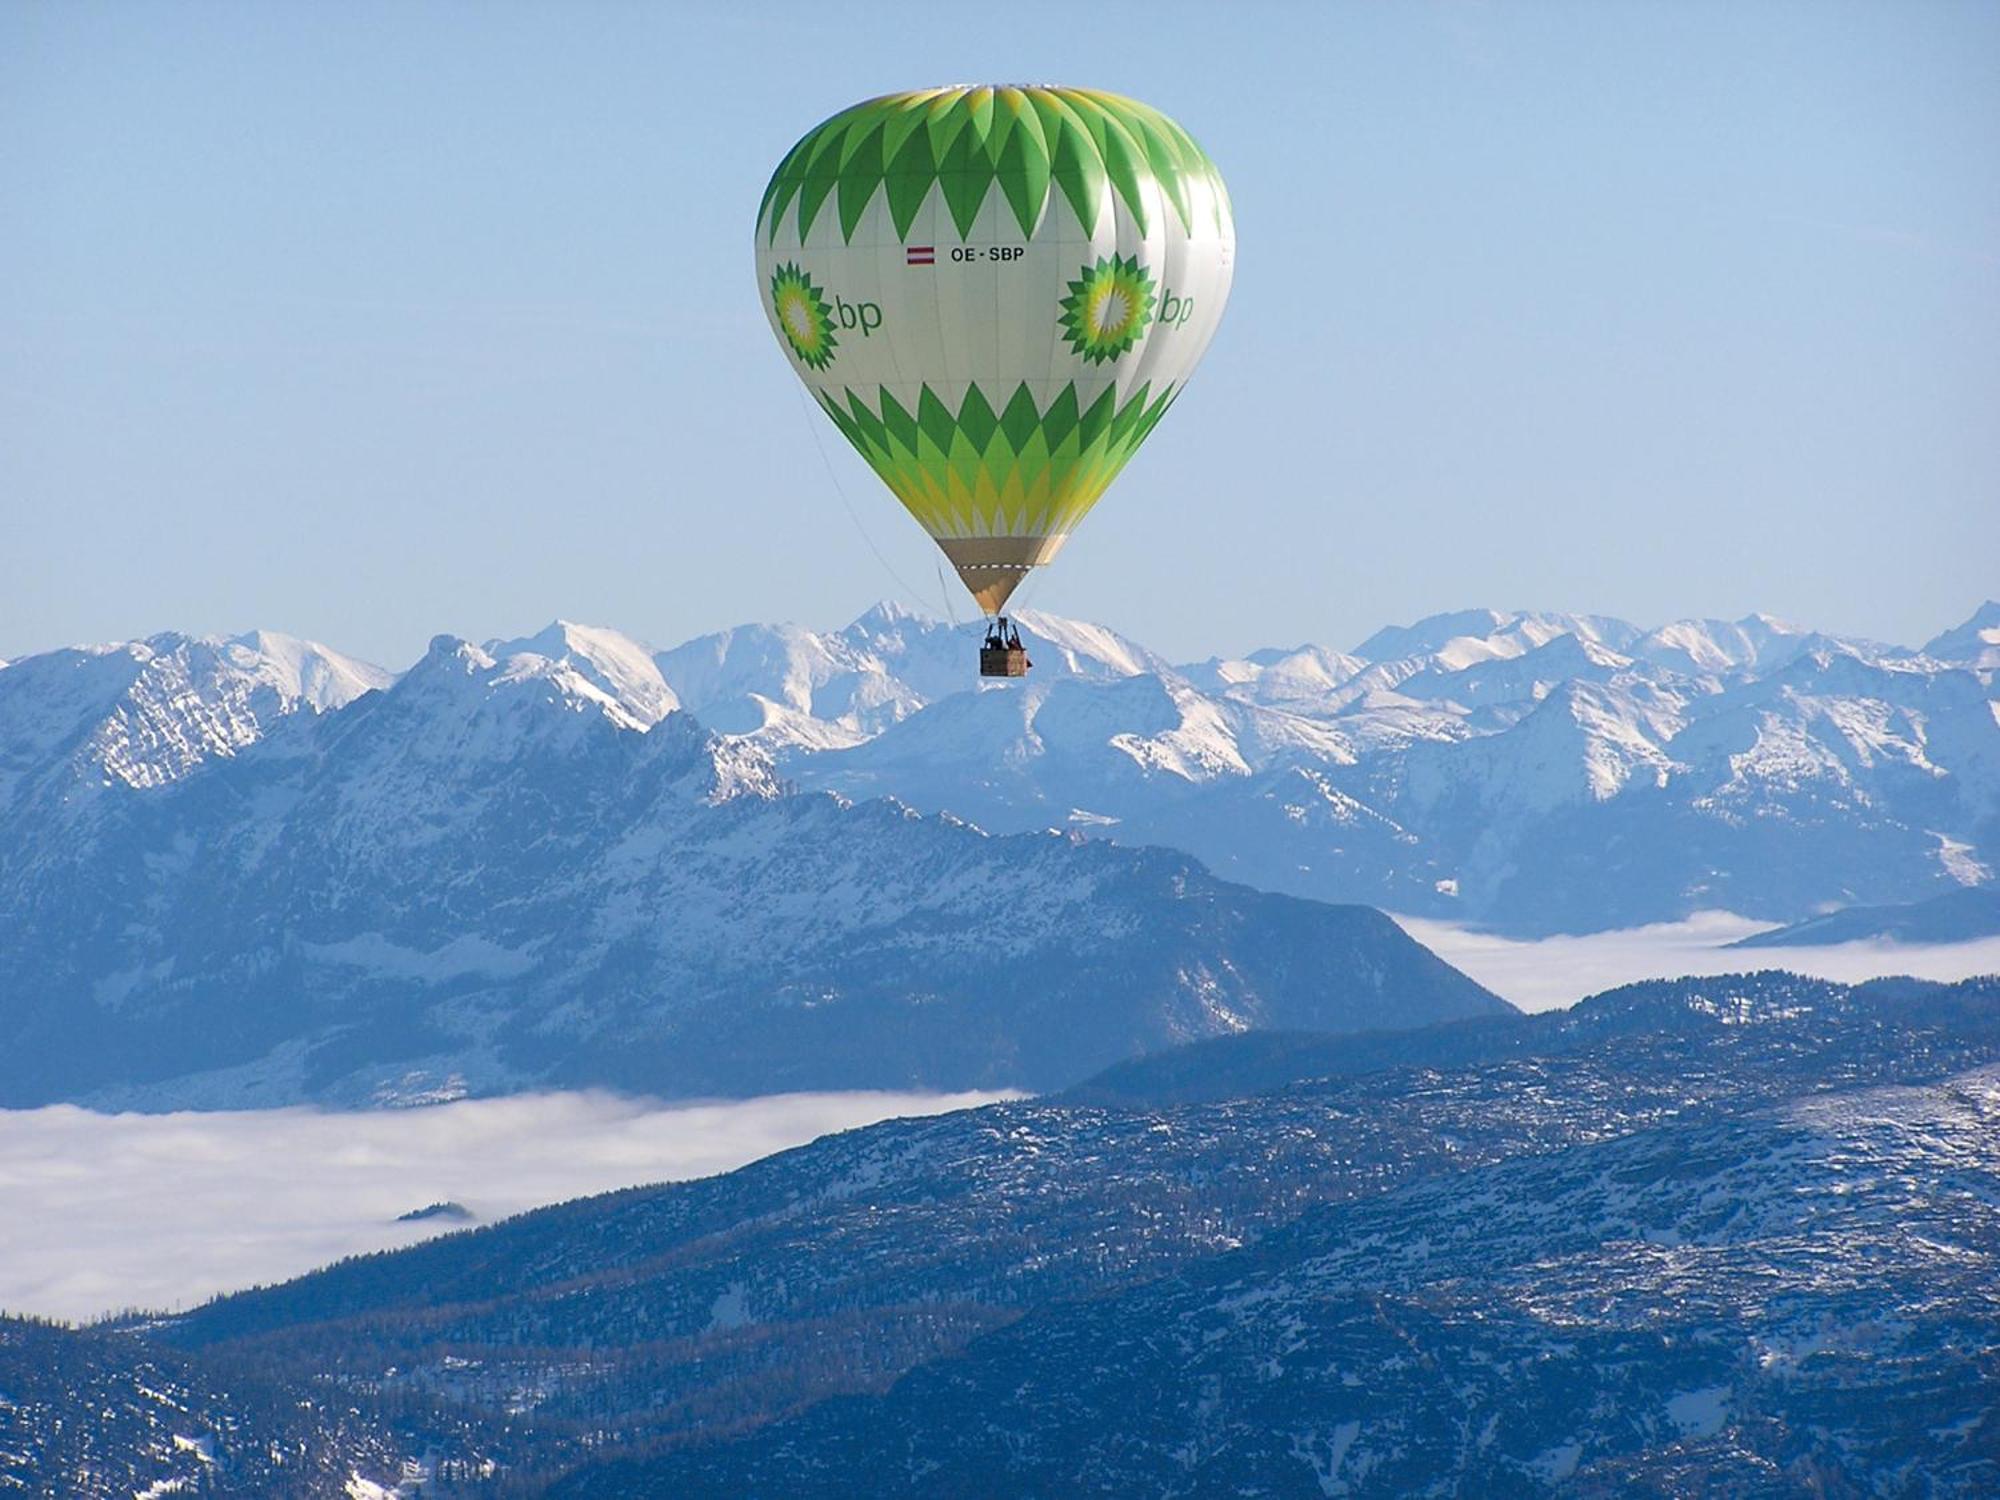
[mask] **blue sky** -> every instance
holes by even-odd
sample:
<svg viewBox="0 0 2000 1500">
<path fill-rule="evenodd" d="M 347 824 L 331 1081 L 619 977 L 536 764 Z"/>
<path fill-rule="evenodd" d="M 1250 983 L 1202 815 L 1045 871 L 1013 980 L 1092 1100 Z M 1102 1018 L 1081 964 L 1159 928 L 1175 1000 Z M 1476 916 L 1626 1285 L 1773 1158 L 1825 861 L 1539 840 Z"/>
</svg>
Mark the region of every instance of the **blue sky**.
<svg viewBox="0 0 2000 1500">
<path fill-rule="evenodd" d="M 2000 7 L 1973 4 L 1363 5 L 74 5 L 24 1 L 0 8 L 0 655 L 165 629 L 287 629 L 399 667 L 434 633 L 517 635 L 562 614 L 661 642 L 751 619 L 837 625 L 881 596 L 943 611 L 931 546 L 799 395 L 759 313 L 748 239 L 762 183 L 792 140 L 838 106 L 891 89 L 965 80 L 1079 82 L 1144 97 L 1190 127 L 1232 183 L 1241 253 L 1229 314 L 1196 381 L 1027 603 L 1109 623 L 1176 655 L 1313 641 L 1348 647 L 1377 625 L 1469 603 L 1616 612 L 1641 621 L 1765 609 L 1837 630 L 1918 642 L 2000 588 Z"/>
</svg>

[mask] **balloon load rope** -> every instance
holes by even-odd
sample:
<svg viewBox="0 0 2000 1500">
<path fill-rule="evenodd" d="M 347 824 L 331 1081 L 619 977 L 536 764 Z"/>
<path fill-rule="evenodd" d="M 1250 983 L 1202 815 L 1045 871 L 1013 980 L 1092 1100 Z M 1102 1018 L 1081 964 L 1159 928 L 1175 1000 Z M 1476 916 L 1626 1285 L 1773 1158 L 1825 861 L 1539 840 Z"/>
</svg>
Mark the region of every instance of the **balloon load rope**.
<svg viewBox="0 0 2000 1500">
<path fill-rule="evenodd" d="M 961 627 L 949 585 L 943 577 L 941 561 L 934 561 L 939 588 L 944 610 L 954 632 L 958 632 Z"/>
<path fill-rule="evenodd" d="M 905 581 L 874 541 L 842 486 L 822 440 L 818 421 L 814 419 L 804 388 L 796 387 L 802 414 L 830 483 L 850 521 L 880 565 L 901 592 L 900 603 L 922 609 L 922 594 Z"/>
</svg>

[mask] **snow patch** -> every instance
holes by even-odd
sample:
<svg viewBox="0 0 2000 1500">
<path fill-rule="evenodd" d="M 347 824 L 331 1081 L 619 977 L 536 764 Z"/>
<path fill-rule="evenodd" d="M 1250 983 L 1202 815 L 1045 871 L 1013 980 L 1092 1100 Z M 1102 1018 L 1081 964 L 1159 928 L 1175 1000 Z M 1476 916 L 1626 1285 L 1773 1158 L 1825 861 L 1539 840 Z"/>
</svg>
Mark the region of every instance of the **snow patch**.
<svg viewBox="0 0 2000 1500">
<path fill-rule="evenodd" d="M 1732 1387 L 1726 1384 L 1679 1393 L 1666 1402 L 1667 1415 L 1683 1437 L 1709 1437 L 1719 1431 L 1726 1420 L 1731 1406 Z"/>
<path fill-rule="evenodd" d="M 1991 866 L 1978 859 L 1975 847 L 1969 843 L 1955 839 L 1944 833 L 1932 830 L 1928 833 L 1939 842 L 1937 857 L 1947 874 L 1960 885 L 1970 887 L 1982 885 L 1992 881 L 1994 876 Z"/>
<path fill-rule="evenodd" d="M 738 1328 L 751 1325 L 755 1320 L 748 1310 L 748 1287 L 743 1281 L 733 1281 L 712 1302 L 708 1327 L 709 1331 Z"/>
</svg>

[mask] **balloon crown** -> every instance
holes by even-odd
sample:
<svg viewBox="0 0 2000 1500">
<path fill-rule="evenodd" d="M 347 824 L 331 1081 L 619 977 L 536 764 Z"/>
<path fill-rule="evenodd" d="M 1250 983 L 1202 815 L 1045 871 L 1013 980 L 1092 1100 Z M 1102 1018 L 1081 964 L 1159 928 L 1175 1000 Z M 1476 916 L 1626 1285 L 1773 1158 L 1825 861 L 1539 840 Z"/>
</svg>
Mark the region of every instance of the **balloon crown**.
<svg viewBox="0 0 2000 1500">
<path fill-rule="evenodd" d="M 1087 232 L 1094 232 L 1108 193 L 1145 232 L 1163 204 L 1191 235 L 1204 228 L 1220 237 L 1229 227 L 1228 197 L 1218 169 L 1185 130 L 1165 114 L 1136 100 L 1102 91 L 1043 85 L 956 85 L 877 97 L 844 109 L 807 133 L 781 161 L 760 202 L 758 224 L 766 243 L 773 243 L 786 213 L 792 213 L 801 242 L 831 203 L 844 241 L 851 238 L 876 193 L 885 192 L 897 233 L 907 235 L 932 187 L 940 187 L 953 225 L 966 237 L 990 192 L 999 189 L 1023 234 L 1031 235 L 1058 192 Z"/>
</svg>

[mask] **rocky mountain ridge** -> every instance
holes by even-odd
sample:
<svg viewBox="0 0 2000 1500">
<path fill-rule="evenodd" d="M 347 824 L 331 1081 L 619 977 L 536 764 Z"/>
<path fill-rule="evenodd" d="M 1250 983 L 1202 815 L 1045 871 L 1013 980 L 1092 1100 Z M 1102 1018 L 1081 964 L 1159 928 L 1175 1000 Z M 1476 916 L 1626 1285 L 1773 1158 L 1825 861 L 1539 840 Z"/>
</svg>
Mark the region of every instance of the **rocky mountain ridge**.
<svg viewBox="0 0 2000 1500">
<path fill-rule="evenodd" d="M 126 699 L 90 696 L 72 729 L 33 740 L 43 764 L 15 786 L 0 853 L 0 1101 L 138 1106 L 417 1102 L 534 1086 L 605 1086 L 678 1097 L 857 1087 L 1060 1086 L 1128 1053 L 1239 1027 L 1398 1025 L 1505 1008 L 1373 911 L 1317 905 L 1224 884 L 1186 856 L 1050 834 L 991 836 L 958 820 L 786 788 L 761 744 L 711 734 L 673 704 L 649 662 L 602 634 L 486 647 L 445 636 L 394 683 L 322 712 L 307 697 L 225 689 L 259 676 L 208 643 L 178 642 L 172 652 L 221 664 L 196 701 L 240 704 L 230 735 L 175 740 L 159 776 L 114 775 L 93 725 L 119 721 Z M 35 661 L 5 669 L 0 708 L 15 725 L 46 700 Z"/>
<path fill-rule="evenodd" d="M 838 632 L 749 625 L 657 651 L 613 630 L 558 622 L 534 636 L 486 645 L 496 660 L 546 662 L 641 726 L 684 708 L 726 740 L 766 752 L 776 776 L 859 800 L 884 795 L 1000 833 L 1057 828 L 1193 853 L 1219 875 L 1273 891 L 1483 924 L 1519 936 L 1666 921 L 1718 906 L 1784 923 L 1844 905 L 1901 903 L 1993 881 L 2000 826 L 2000 724 L 1992 652 L 1998 603 L 1916 650 L 1836 637 L 1759 615 L 1645 629 L 1610 617 L 1466 610 L 1377 632 L 1349 654 L 1311 645 L 1179 666 L 1103 627 L 1029 613 L 1021 618 L 1038 668 L 1026 683 L 978 684 L 965 630 L 880 605 Z M 252 706 L 239 686 L 126 702 L 82 691 L 78 651 L 23 659 L 0 676 L 0 802 L 18 799 L 53 766 L 71 765 L 77 778 L 164 785 L 266 733 L 296 702 L 330 712 L 391 677 L 322 649 L 268 636 L 199 644 L 173 637 L 95 652 L 105 659 L 254 651 L 257 638 L 279 643 L 265 676 L 296 678 L 298 652 L 318 652 L 320 695 L 271 693 Z M 173 704 L 186 722 L 157 723 Z"/>
</svg>

